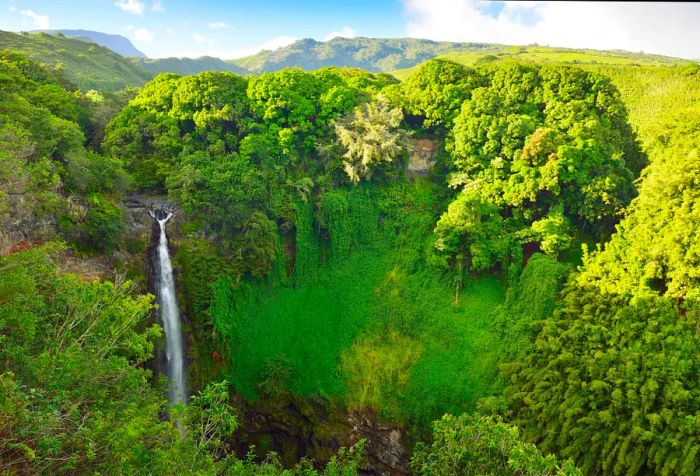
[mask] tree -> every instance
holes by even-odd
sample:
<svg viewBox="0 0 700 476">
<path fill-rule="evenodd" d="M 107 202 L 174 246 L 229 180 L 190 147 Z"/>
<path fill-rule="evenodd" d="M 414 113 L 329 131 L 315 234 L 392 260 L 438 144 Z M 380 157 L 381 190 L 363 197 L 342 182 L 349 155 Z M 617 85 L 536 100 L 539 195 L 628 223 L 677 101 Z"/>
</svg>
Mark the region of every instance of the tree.
<svg viewBox="0 0 700 476">
<path fill-rule="evenodd" d="M 636 142 L 629 126 L 617 128 L 612 125 L 626 124 L 626 113 L 618 93 L 609 81 L 600 76 L 571 68 L 526 66 L 515 64 L 481 66 L 485 84 L 473 89 L 455 120 L 448 142 L 455 170 L 450 179 L 450 185 L 463 191 L 454 201 L 463 203 L 457 208 L 464 209 L 466 195 L 470 202 L 490 207 L 490 215 L 498 215 L 503 223 L 502 228 L 512 243 L 535 244 L 547 253 L 556 255 L 570 246 L 571 226 L 591 229 L 601 240 L 608 236 L 635 193 L 634 172 L 640 160 L 638 150 L 629 145 Z M 450 209 L 437 229 L 437 251 L 454 257 L 455 250 L 444 246 L 448 231 L 453 234 L 460 228 L 459 222 L 449 217 Z M 516 260 L 521 252 L 513 249 L 494 257 L 502 263 L 509 258 Z M 479 241 L 465 236 L 463 240 Z M 462 232 L 471 233 L 467 226 Z M 479 247 L 476 251 L 490 248 Z"/>
<path fill-rule="evenodd" d="M 544 456 L 533 444 L 522 442 L 518 428 L 504 423 L 500 417 L 494 417 L 464 414 L 458 417 L 447 415 L 433 423 L 433 443 L 429 446 L 420 443 L 412 456 L 410 467 L 415 474 L 428 476 L 451 475 L 471 475 L 518 476 L 523 475 L 556 476 L 581 476 L 582 474 L 570 460 L 560 462 L 552 455 Z"/>
<path fill-rule="evenodd" d="M 352 182 L 358 182 L 363 178 L 370 179 L 377 168 L 381 171 L 382 165 L 391 164 L 397 159 L 402 157 L 407 148 L 407 132 L 400 128 L 403 115 L 400 109 L 390 109 L 386 103 L 367 103 L 359 106 L 334 123 L 336 138 L 345 150 L 343 163 L 346 174 Z"/>
<path fill-rule="evenodd" d="M 433 59 L 424 63 L 416 73 L 412 75 L 398 88 L 392 90 L 392 99 L 403 107 L 407 114 L 423 118 L 423 126 L 427 128 L 435 128 L 445 133 L 451 129 L 464 101 L 470 98 L 472 90 L 485 84 L 485 79 L 480 72 L 471 68 L 449 61 L 441 59 Z"/>
</svg>

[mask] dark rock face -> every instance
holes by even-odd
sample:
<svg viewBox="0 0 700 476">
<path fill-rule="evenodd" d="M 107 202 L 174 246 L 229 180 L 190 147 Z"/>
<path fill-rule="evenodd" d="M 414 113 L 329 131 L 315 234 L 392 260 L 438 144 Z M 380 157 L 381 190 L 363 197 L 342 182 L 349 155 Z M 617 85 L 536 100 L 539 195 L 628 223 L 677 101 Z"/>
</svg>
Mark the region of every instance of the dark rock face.
<svg viewBox="0 0 700 476">
<path fill-rule="evenodd" d="M 27 247 L 33 244 L 54 239 L 57 235 L 55 218 L 52 213 L 41 216 L 35 213 L 32 198 L 21 195 L 9 195 L 7 202 L 7 210 L 4 214 L 0 209 L 0 254 L 12 252 L 14 247 Z"/>
<path fill-rule="evenodd" d="M 433 158 L 438 150 L 438 144 L 436 140 L 428 138 L 421 138 L 411 140 L 410 155 L 410 159 L 407 168 L 407 173 L 409 177 L 420 175 L 426 175 L 435 163 Z"/>
<path fill-rule="evenodd" d="M 333 406 L 330 402 L 320 399 L 304 399 L 286 395 L 261 400 L 252 404 L 237 396 L 234 405 L 240 411 L 241 425 L 235 435 L 234 447 L 239 456 L 245 455 L 250 445 L 255 445 L 258 455 L 262 456 L 269 451 L 276 451 L 285 464 L 292 465 L 304 455 L 324 465 L 342 447 L 350 447 L 362 438 L 367 441 L 363 473 L 370 475 L 387 475 L 396 476 L 409 474 L 408 469 L 409 453 L 403 442 L 403 433 L 399 427 L 380 422 L 374 414 L 368 411 L 356 412 Z"/>
<path fill-rule="evenodd" d="M 128 237 L 133 240 L 139 240 L 145 242 L 150 242 L 155 228 L 155 223 L 153 218 L 151 212 L 159 210 L 170 212 L 177 212 L 177 206 L 163 197 L 156 196 L 134 195 L 127 196 L 123 204 Z M 172 234 L 174 230 L 178 229 L 182 220 L 178 213 L 174 213 L 168 225 L 168 233 Z"/>
</svg>

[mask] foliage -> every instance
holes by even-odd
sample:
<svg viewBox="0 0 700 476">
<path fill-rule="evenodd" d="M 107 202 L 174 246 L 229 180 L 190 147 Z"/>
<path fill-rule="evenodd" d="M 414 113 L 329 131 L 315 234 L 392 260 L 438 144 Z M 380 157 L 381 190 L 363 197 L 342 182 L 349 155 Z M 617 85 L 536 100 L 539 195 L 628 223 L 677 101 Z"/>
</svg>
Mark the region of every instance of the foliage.
<svg viewBox="0 0 700 476">
<path fill-rule="evenodd" d="M 494 317 L 494 325 L 499 331 L 502 341 L 508 344 L 504 350 L 504 362 L 513 361 L 516 357 L 522 357 L 534 351 L 534 342 L 541 329 L 544 319 L 550 316 L 558 301 L 560 292 L 571 269 L 568 265 L 558 262 L 555 258 L 539 253 L 531 256 L 522 272 L 515 282 L 511 283 L 506 294 L 505 302 L 496 311 Z"/>
<path fill-rule="evenodd" d="M 124 170 L 121 162 L 115 159 L 101 155 L 91 151 L 77 151 L 66 157 L 63 186 L 66 193 L 80 195 L 93 195 L 101 192 L 122 197 L 130 187 L 130 179 Z"/>
<path fill-rule="evenodd" d="M 52 35 L 44 33 L 22 34 L 0 31 L 0 42 L 4 49 L 11 50 L 25 55 L 38 63 L 45 64 L 50 68 L 62 72 L 68 80 L 84 91 L 95 89 L 105 91 L 116 91 L 129 86 L 142 86 L 151 78 L 151 74 L 146 70 L 138 66 L 107 48 L 88 42 L 60 35 Z"/>
<path fill-rule="evenodd" d="M 497 279 L 487 276 L 465 285 L 463 304 L 453 309 L 451 287 L 425 263 L 426 249 L 438 208 L 437 187 L 429 182 L 420 180 L 383 186 L 365 184 L 326 192 L 321 200 L 319 214 L 320 240 L 314 246 L 322 253 L 316 272 L 293 286 L 250 285 L 244 281 L 238 289 L 233 280 L 218 282 L 210 312 L 218 330 L 227 343 L 231 367 L 227 377 L 246 398 L 254 398 L 260 393 L 278 395 L 287 391 L 303 396 L 320 395 L 339 400 L 354 408 L 371 408 L 385 417 L 405 421 L 413 427 L 424 426 L 447 410 L 458 412 L 474 408 L 478 399 L 493 392 L 499 344 L 490 324 L 491 310 L 503 300 L 503 286 Z"/>
<path fill-rule="evenodd" d="M 659 66 L 671 66 L 692 64 L 691 60 L 658 55 L 616 50 L 603 51 L 599 50 L 565 48 L 534 45 L 522 46 L 513 46 L 488 44 L 478 48 L 460 48 L 440 54 L 436 59 L 454 62 L 468 66 L 496 62 L 510 62 L 533 63 L 544 65 L 551 64 L 575 65 L 582 68 L 591 68 L 597 70 L 601 67 L 612 71 L 624 69 L 628 67 L 638 70 L 640 66 L 647 67 L 654 70 L 660 70 Z M 391 71 L 391 74 L 402 81 L 414 74 L 422 67 L 424 63 L 407 68 Z"/>
<path fill-rule="evenodd" d="M 253 474 L 277 474 L 283 470 L 277 463 L 254 464 L 251 460 L 238 461 L 227 445 L 237 425 L 237 418 L 230 404 L 227 381 L 212 383 L 192 398 L 188 405 L 169 409 L 170 419 L 161 419 L 166 402 L 158 387 L 150 386 L 151 372 L 142 366 L 153 355 L 153 342 L 162 331 L 148 320 L 152 296 L 134 296 L 131 282 L 84 282 L 76 276 L 58 273 L 55 258 L 58 246 L 36 248 L 0 258 L 0 469 L 7 473 L 106 474 L 242 474 L 237 469 Z M 363 457 L 363 442 L 354 448 L 340 451 L 329 463 L 324 474 L 355 475 Z M 305 462 L 290 474 L 313 474 L 311 462 Z"/>
<path fill-rule="evenodd" d="M 186 411 L 187 427 L 189 431 L 187 437 L 192 439 L 198 452 L 206 452 L 215 460 L 220 459 L 230 453 L 230 449 L 226 445 L 226 439 L 231 435 L 238 425 L 237 417 L 229 403 L 228 381 L 224 381 L 210 384 L 190 401 Z"/>
<path fill-rule="evenodd" d="M 626 124 L 626 111 L 615 88 L 603 77 L 571 68 L 530 66 L 508 64 L 482 67 L 481 72 L 489 83 L 471 90 L 471 97 L 464 102 L 451 133 L 451 144 L 455 170 L 449 182 L 462 191 L 438 223 L 436 249 L 460 265 L 464 262 L 468 270 L 478 271 L 517 257 L 520 251 L 513 251 L 518 244 L 536 243 L 545 252 L 556 255 L 570 246 L 571 223 L 583 227 L 592 226 L 600 237 L 605 237 L 635 192 L 632 180 L 643 162 L 630 127 Z"/>
<path fill-rule="evenodd" d="M 423 118 L 422 126 L 441 128 L 447 131 L 451 129 L 464 101 L 470 98 L 472 90 L 479 86 L 483 86 L 485 82 L 481 74 L 477 71 L 449 61 L 436 59 L 425 62 L 416 73 L 410 77 L 397 88 L 395 101 L 402 105 L 405 111 L 409 114 Z"/>
<path fill-rule="evenodd" d="M 15 428 L 8 433 L 2 432 L 3 448 L 13 448 L 23 454 L 25 458 L 0 458 L 11 470 L 25 468 L 42 473 L 130 472 L 138 468 L 152 469 L 167 464 L 167 455 L 162 454 L 161 438 L 173 437 L 172 426 L 159 421 L 158 414 L 161 402 L 148 383 L 149 373 L 135 365 L 148 359 L 153 351 L 152 339 L 160 333 L 156 326 L 142 326 L 151 307 L 149 296 L 132 298 L 130 283 L 83 283 L 73 276 L 57 274 L 49 249 L 37 249 L 0 259 L 0 371 L 7 394 L 3 392 L 3 419 Z"/>
<path fill-rule="evenodd" d="M 245 128 L 244 119 L 247 108 L 245 93 L 247 81 L 230 73 L 217 73 L 210 72 L 184 78 L 173 74 L 161 74 L 151 82 L 109 123 L 103 147 L 113 156 L 123 160 L 142 186 L 160 187 L 177 165 L 177 156 L 182 152 L 189 154 L 200 151 L 219 155 L 229 153 L 237 147 L 239 134 Z"/>
<path fill-rule="evenodd" d="M 698 384 L 698 273 L 696 233 L 697 217 L 698 111 L 686 110 L 683 118 L 676 118 L 651 149 L 651 164 L 644 174 L 639 196 L 634 202 L 609 243 L 586 256 L 581 271 L 569 280 L 561 296 L 561 303 L 544 325 L 536 344 L 536 352 L 508 367 L 511 382 L 508 393 L 516 419 L 543 448 L 574 459 L 587 472 L 603 472 L 611 474 L 635 474 L 649 472 L 660 474 L 695 474 L 700 466 L 698 451 L 700 444 L 697 422 L 700 391 Z"/>
<path fill-rule="evenodd" d="M 37 221 L 49 215 L 58 217 L 66 238 L 77 240 L 91 248 L 110 251 L 116 247 L 122 230 L 121 211 L 114 202 L 114 197 L 122 196 L 129 187 L 129 179 L 119 161 L 102 156 L 83 147 L 85 139 L 81 126 L 86 124 L 87 109 L 83 105 L 81 96 L 62 87 L 62 75 L 45 68 L 17 53 L 0 52 L 0 81 L 3 86 L 0 95 L 0 214 L 8 218 L 4 225 L 10 228 L 20 224 L 22 234 L 30 234 Z"/>
<path fill-rule="evenodd" d="M 355 476 L 360 473 L 366 445 L 366 441 L 361 439 L 350 448 L 340 448 L 337 455 L 333 456 L 322 471 L 317 470 L 311 461 L 305 458 L 300 461 L 292 468 L 284 468 L 275 452 L 270 452 L 262 463 L 255 463 L 255 453 L 252 448 L 244 460 L 236 460 L 224 470 L 223 474 L 241 476 Z"/>
<path fill-rule="evenodd" d="M 432 60 L 400 86 L 389 77 L 348 68 L 290 69 L 245 79 L 229 72 L 208 72 L 185 77 L 163 73 L 136 93 L 75 92 L 61 73 L 13 53 L 0 53 L 0 217 L 10 223 L 19 216 L 56 216 L 65 236 L 87 247 L 109 253 L 119 246 L 124 229 L 118 199 L 130 188 L 129 172 L 140 190 L 167 193 L 186 213 L 192 233 L 175 246 L 191 328 L 207 352 L 225 342 L 229 381 L 246 397 L 320 396 L 406 424 L 412 438 L 445 411 L 458 413 L 496 402 L 543 449 L 575 460 L 586 472 L 620 474 L 693 474 L 698 469 L 697 382 L 698 251 L 696 247 L 698 153 L 697 66 L 641 68 L 599 65 L 641 60 L 670 65 L 674 59 L 630 54 L 472 45 L 451 58 L 479 64 L 471 68 L 446 60 Z M 56 273 L 49 256 L 36 250 L 0 259 L 0 471 L 77 473 L 186 472 L 246 474 L 318 474 L 307 460 L 285 471 L 273 455 L 260 465 L 225 454 L 236 423 L 225 383 L 210 385 L 185 408 L 171 410 L 171 421 L 159 421 L 163 403 L 140 365 L 151 351 L 155 332 L 143 319 L 151 304 L 124 284 L 88 283 Z M 433 446 L 419 449 L 413 465 L 417 473 L 576 474 L 572 465 L 541 454 L 498 418 L 465 416 L 436 423 Z M 397 51 L 419 56 L 456 45 L 409 40 L 338 39 L 321 46 L 304 40 L 271 59 L 268 52 L 248 60 L 250 67 L 264 69 L 300 50 L 313 49 L 332 63 L 345 54 L 379 69 L 399 62 Z M 428 179 L 404 180 L 398 168 L 410 127 L 446 146 Z M 616 230 L 608 243 L 585 255 L 583 267 L 566 282 L 575 245 L 590 234 L 603 243 Z M 342 451 L 324 474 L 354 474 L 359 468 L 358 452 Z M 548 63 L 586 61 L 585 69 L 510 63 L 506 58 L 539 58 Z M 630 125 L 625 103 L 651 160 L 648 169 Z M 84 149 L 101 143 L 108 157 Z"/>
<path fill-rule="evenodd" d="M 361 178 L 370 179 L 377 169 L 381 170 L 402 156 L 407 148 L 407 133 L 399 127 L 403 118 L 402 110 L 398 109 L 390 109 L 386 103 L 368 103 L 360 106 L 352 111 L 347 115 L 334 122 L 334 127 L 338 143 L 345 149 L 343 167 L 351 182 L 359 182 Z"/>
<path fill-rule="evenodd" d="M 553 455 L 544 456 L 533 444 L 522 442 L 518 428 L 505 423 L 498 417 L 491 417 L 475 414 L 456 417 L 447 414 L 433 424 L 433 441 L 431 446 L 419 445 L 412 456 L 411 469 L 415 474 L 426 475 L 445 475 L 466 474 L 493 475 L 561 475 L 578 476 L 583 474 L 568 460 L 560 463 Z"/>
<path fill-rule="evenodd" d="M 410 377 L 410 369 L 419 357 L 420 353 L 420 344 L 408 337 L 402 336 L 394 331 L 387 337 L 381 336 L 376 337 L 371 341 L 357 340 L 353 345 L 342 357 L 341 371 L 344 372 L 348 387 L 347 394 L 349 405 L 355 409 L 374 408 L 386 408 L 388 402 L 397 402 L 401 391 L 405 389 Z M 387 413 L 396 414 L 400 413 L 400 409 L 395 407 L 388 409 Z M 397 392 L 393 395 L 388 395 L 393 391 Z"/>
</svg>

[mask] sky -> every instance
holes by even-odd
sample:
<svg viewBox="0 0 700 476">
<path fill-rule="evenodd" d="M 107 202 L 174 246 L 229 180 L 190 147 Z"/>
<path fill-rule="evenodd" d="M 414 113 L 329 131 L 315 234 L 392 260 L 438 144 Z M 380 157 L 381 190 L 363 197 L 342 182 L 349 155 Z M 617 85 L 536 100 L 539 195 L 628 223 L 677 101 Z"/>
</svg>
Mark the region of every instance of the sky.
<svg viewBox="0 0 700 476">
<path fill-rule="evenodd" d="M 700 60 L 700 3 L 572 2 L 492 2 L 469 0 L 246 0 L 213 1 L 209 0 L 0 0 L 0 30 L 17 31 L 40 29 L 85 29 L 123 35 L 149 57 L 196 57 L 207 55 L 230 59 L 249 55 L 264 49 L 274 49 L 304 38 L 327 40 L 337 36 L 349 37 L 360 36 L 385 38 L 408 37 L 455 41 L 499 43 L 517 45 L 534 44 L 577 48 L 616 49 L 659 54 Z"/>
</svg>

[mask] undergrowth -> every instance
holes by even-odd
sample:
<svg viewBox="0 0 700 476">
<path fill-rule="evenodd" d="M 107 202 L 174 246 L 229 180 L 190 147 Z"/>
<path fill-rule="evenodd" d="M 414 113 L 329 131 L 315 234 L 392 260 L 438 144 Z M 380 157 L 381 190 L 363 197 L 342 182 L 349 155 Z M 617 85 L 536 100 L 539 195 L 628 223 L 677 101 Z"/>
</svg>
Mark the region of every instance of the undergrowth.
<svg viewBox="0 0 700 476">
<path fill-rule="evenodd" d="M 486 274 L 470 280 L 463 290 L 459 306 L 455 304 L 451 280 L 426 264 L 426 255 L 430 250 L 432 229 L 441 208 L 440 189 L 427 180 L 399 183 L 383 186 L 360 186 L 326 193 L 318 200 L 314 222 L 310 222 L 311 204 L 297 204 L 296 257 L 293 284 L 272 286 L 267 282 L 246 280 L 240 286 L 225 277 L 214 283 L 214 300 L 209 312 L 228 345 L 231 381 L 247 400 L 288 391 L 301 396 L 323 396 L 356 409 L 372 408 L 384 418 L 424 427 L 447 411 L 457 413 L 474 409 L 478 399 L 498 391 L 494 386 L 500 343 L 491 323 L 492 311 L 504 300 L 504 284 L 500 276 Z"/>
</svg>

